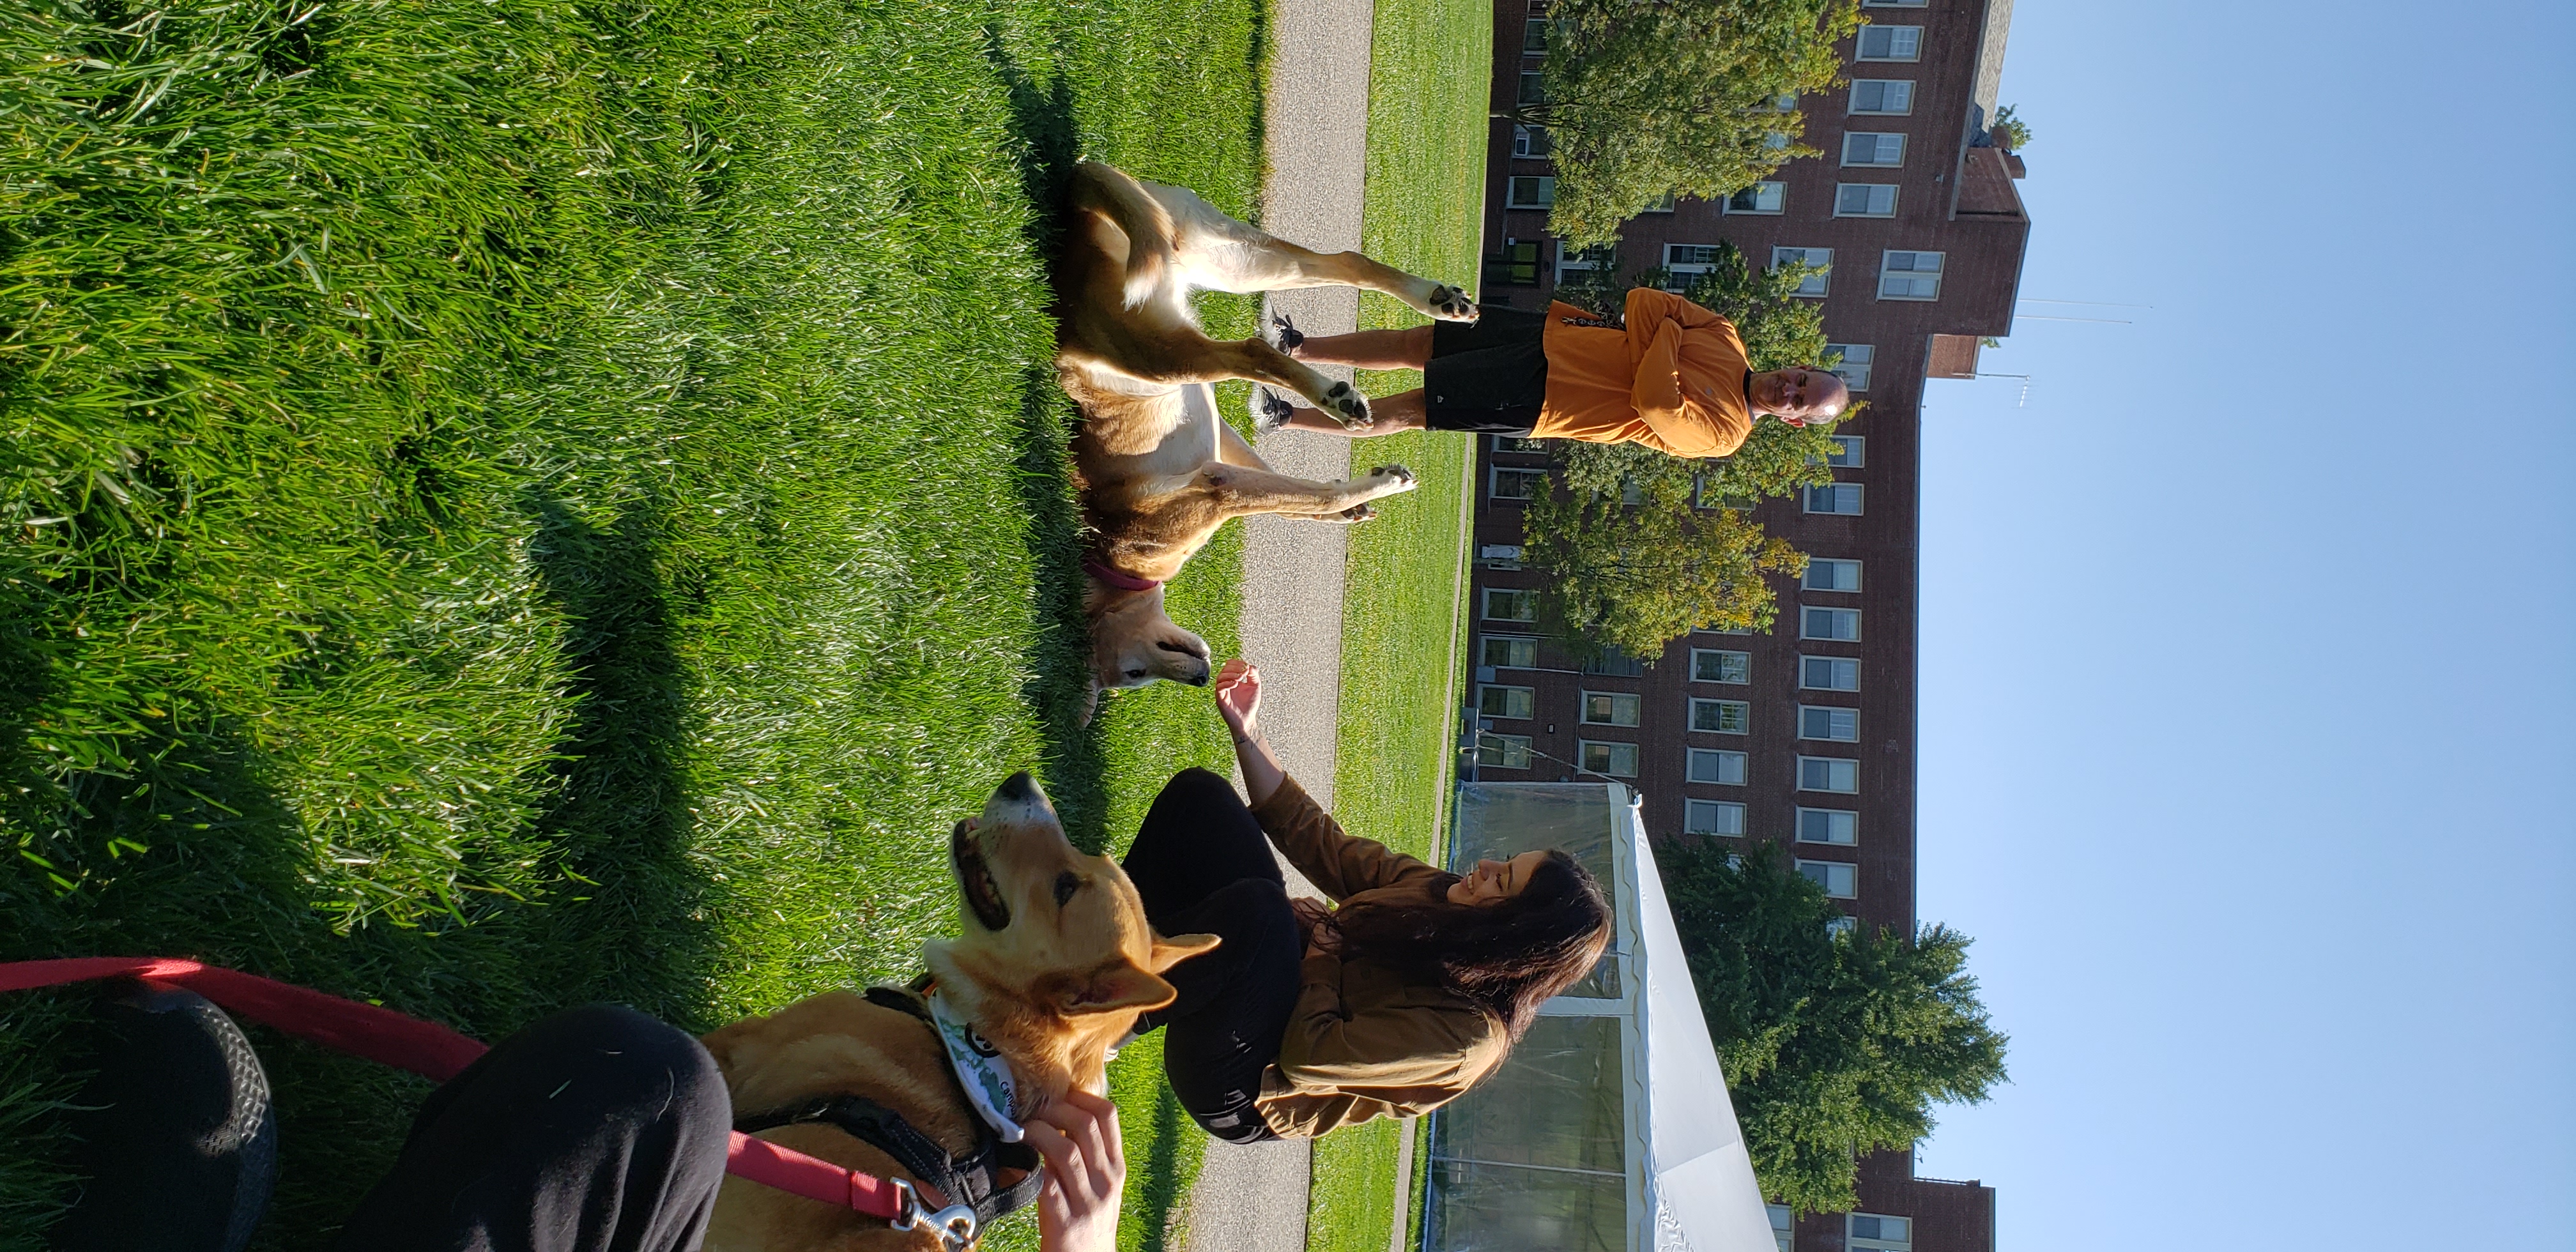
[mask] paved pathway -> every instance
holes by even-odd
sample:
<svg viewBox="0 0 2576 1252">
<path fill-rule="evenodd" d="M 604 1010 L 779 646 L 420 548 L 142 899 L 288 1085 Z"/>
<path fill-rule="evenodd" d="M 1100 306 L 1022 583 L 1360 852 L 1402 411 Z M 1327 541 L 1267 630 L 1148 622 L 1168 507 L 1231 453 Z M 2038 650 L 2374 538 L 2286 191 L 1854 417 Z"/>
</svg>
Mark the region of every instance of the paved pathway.
<svg viewBox="0 0 2576 1252">
<path fill-rule="evenodd" d="M 1275 235 L 1321 251 L 1356 249 L 1360 246 L 1372 0 L 1299 0 L 1273 8 L 1278 23 L 1266 114 L 1270 180 L 1264 191 L 1261 226 Z M 1293 776 L 1329 808 L 1336 761 L 1345 544 L 1344 527 L 1257 516 L 1246 521 L 1242 638 L 1246 656 L 1264 670 L 1264 729 Z M 1241 1147 L 1211 1141 L 1189 1208 L 1189 1252 L 1304 1252 L 1311 1149 L 1303 1140 Z M 1329 481 L 1347 476 L 1348 441 L 1272 436 L 1255 445 L 1266 461 L 1283 472 Z M 1346 288 L 1278 293 L 1272 301 L 1311 334 L 1356 330 L 1357 293 Z M 1314 893 L 1291 869 L 1292 890 Z"/>
</svg>

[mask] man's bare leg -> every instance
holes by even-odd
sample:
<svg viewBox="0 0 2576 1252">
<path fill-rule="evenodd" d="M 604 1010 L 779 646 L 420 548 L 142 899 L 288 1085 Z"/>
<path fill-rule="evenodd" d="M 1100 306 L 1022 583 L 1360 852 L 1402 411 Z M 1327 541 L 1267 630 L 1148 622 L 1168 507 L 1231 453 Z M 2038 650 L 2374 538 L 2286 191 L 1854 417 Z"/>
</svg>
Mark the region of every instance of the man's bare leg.
<svg viewBox="0 0 2576 1252">
<path fill-rule="evenodd" d="M 1433 333 L 1431 324 L 1400 330 L 1370 330 L 1338 335 L 1304 337 L 1296 346 L 1283 348 L 1292 358 L 1310 364 L 1339 364 L 1368 369 L 1421 369 L 1430 357 Z"/>
<path fill-rule="evenodd" d="M 1294 407 L 1277 429 L 1312 431 L 1356 439 L 1425 429 L 1425 405 L 1421 388 L 1373 400 L 1370 409 L 1372 420 L 1365 424 L 1347 426 L 1339 419 L 1310 408 Z"/>
</svg>

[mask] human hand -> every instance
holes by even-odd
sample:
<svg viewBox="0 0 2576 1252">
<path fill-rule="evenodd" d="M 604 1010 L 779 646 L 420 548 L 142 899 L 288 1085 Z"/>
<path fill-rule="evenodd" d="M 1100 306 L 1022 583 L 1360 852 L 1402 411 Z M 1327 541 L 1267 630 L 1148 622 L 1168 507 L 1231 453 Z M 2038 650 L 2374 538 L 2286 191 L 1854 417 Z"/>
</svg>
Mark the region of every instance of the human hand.
<svg viewBox="0 0 2576 1252">
<path fill-rule="evenodd" d="M 1075 1088 L 1042 1108 L 1023 1124 L 1027 1140 L 1043 1159 L 1046 1178 L 1038 1200 L 1042 1252 L 1115 1252 L 1125 1166 L 1116 1108 L 1110 1101 Z"/>
<path fill-rule="evenodd" d="M 1258 668 L 1238 658 L 1224 663 L 1212 685 L 1220 715 L 1239 744 L 1259 739 L 1258 717 L 1261 683 Z"/>
</svg>

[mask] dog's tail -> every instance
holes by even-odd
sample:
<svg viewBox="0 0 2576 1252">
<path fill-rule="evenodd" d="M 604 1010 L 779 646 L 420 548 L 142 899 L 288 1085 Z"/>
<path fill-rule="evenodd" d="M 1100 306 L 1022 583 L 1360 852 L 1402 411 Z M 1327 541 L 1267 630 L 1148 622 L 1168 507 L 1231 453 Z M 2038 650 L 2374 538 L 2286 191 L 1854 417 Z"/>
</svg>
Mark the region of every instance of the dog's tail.
<svg viewBox="0 0 2576 1252">
<path fill-rule="evenodd" d="M 1169 278 L 1178 264 L 1174 244 L 1175 227 L 1168 210 L 1131 175 L 1095 160 L 1079 164 L 1075 174 L 1075 202 L 1078 207 L 1094 209 L 1107 215 L 1127 235 L 1128 247 L 1123 294 L 1123 306 L 1132 309 L 1144 304 Z"/>
</svg>

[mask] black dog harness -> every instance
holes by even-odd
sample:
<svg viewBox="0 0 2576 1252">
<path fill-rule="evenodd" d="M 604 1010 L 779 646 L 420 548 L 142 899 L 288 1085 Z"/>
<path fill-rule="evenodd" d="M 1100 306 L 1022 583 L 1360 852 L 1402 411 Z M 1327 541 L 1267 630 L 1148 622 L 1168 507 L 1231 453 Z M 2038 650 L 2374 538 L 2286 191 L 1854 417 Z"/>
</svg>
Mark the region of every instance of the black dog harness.
<svg viewBox="0 0 2576 1252">
<path fill-rule="evenodd" d="M 748 1134 L 789 1124 L 826 1123 L 886 1153 L 917 1179 L 938 1188 L 951 1204 L 971 1207 L 982 1227 L 1035 1201 L 1042 1185 L 1041 1158 L 1029 1143 L 1005 1143 L 973 1108 L 953 1068 L 944 1062 L 940 1067 L 948 1076 L 959 1105 L 968 1109 L 976 1132 L 975 1146 L 964 1156 L 954 1156 L 894 1110 L 861 1095 L 821 1096 L 801 1104 L 737 1117 L 735 1130 Z M 937 1034 L 936 1027 L 918 993 L 873 986 L 863 993 L 868 1002 L 911 1015 Z M 1026 1177 L 1006 1189 L 998 1185 L 998 1174 L 1005 1169 L 1026 1170 Z"/>
</svg>

